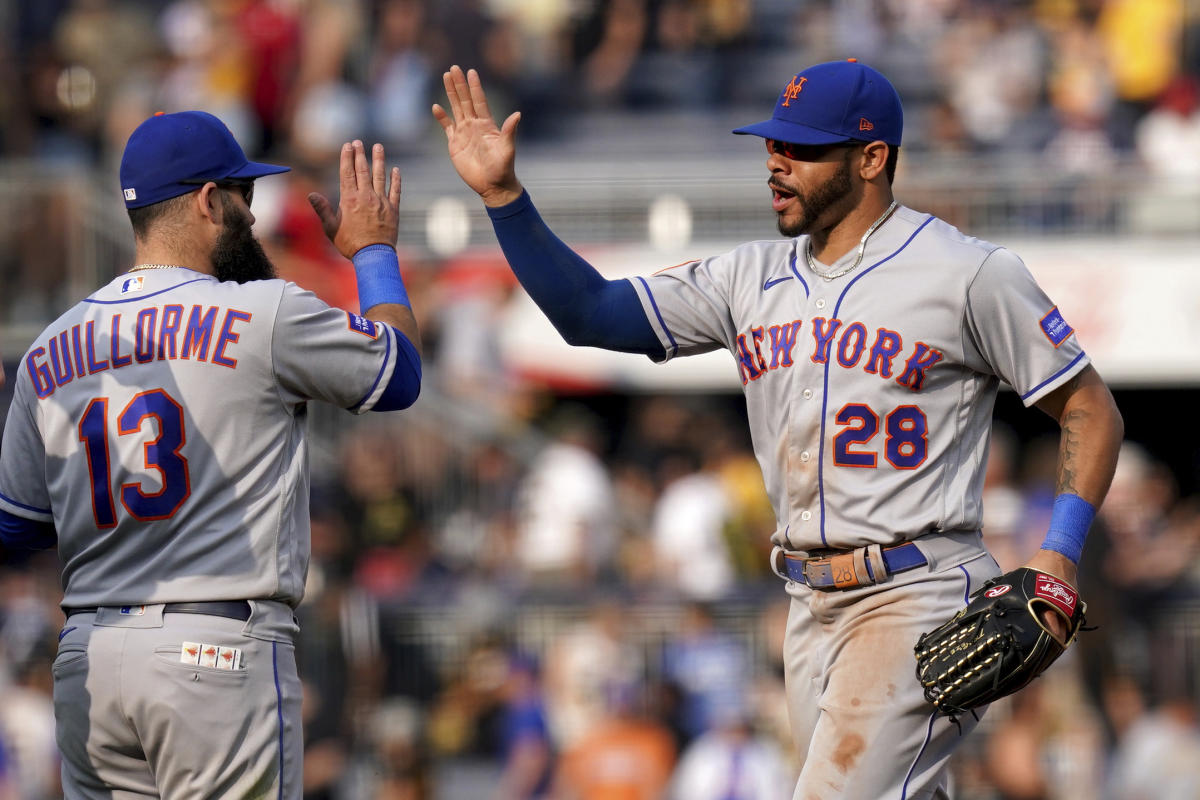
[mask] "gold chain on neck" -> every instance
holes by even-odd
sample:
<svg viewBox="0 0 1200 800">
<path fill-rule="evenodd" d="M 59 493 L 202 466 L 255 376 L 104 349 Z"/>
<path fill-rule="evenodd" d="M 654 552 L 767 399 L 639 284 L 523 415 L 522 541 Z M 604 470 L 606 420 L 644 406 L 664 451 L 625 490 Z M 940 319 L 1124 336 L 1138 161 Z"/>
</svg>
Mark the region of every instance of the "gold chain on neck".
<svg viewBox="0 0 1200 800">
<path fill-rule="evenodd" d="M 140 264 L 131 268 L 128 272 L 132 272 L 155 269 L 186 269 L 186 267 L 182 267 L 178 265 L 164 264 L 149 263 L 147 264 Z"/>
</svg>

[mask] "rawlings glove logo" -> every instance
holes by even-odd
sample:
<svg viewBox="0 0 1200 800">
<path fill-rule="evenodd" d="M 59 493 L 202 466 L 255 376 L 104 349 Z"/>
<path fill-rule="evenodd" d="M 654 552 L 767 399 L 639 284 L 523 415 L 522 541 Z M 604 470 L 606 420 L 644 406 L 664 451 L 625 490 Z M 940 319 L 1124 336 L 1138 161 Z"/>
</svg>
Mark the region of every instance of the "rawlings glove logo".
<svg viewBox="0 0 1200 800">
<path fill-rule="evenodd" d="M 1069 617 L 1073 614 L 1078 600 L 1078 595 L 1067 585 L 1051 575 L 1042 573 L 1037 576 L 1035 587 L 1035 596 L 1044 599 L 1053 604 Z"/>
<path fill-rule="evenodd" d="M 1011 586 L 1006 584 L 988 589 L 984 594 L 989 598 L 995 598 L 1003 595 L 1011 590 Z"/>
</svg>

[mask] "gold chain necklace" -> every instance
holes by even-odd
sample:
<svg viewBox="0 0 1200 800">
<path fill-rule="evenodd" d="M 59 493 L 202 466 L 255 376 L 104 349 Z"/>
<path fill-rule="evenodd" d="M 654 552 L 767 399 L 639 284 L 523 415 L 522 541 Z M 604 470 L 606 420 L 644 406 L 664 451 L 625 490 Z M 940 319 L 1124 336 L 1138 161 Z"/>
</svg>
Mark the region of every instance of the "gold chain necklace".
<svg viewBox="0 0 1200 800">
<path fill-rule="evenodd" d="M 875 220 L 862 237 L 859 244 L 856 258 L 850 266 L 836 272 L 826 273 L 821 271 L 817 266 L 812 254 L 811 236 L 806 244 L 806 252 L 807 262 L 810 270 L 828 282 L 847 274 L 857 269 L 863 258 L 868 239 L 875 231 L 891 214 L 897 207 L 897 201 L 893 200 L 880 217 Z"/>
<path fill-rule="evenodd" d="M 128 272 L 132 272 L 155 269 L 185 269 L 187 268 L 177 265 L 149 263 L 147 264 L 140 264 L 135 266 L 128 270 Z"/>
</svg>

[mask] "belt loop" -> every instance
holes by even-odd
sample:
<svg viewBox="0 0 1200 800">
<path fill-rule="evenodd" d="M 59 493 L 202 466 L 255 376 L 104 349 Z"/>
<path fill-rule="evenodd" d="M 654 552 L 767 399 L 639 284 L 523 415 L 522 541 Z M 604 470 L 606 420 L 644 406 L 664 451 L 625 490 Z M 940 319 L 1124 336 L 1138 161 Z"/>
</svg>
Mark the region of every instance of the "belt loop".
<svg viewBox="0 0 1200 800">
<path fill-rule="evenodd" d="M 865 548 L 866 559 L 873 574 L 874 582 L 879 583 L 883 581 L 888 575 L 886 564 L 883 557 L 882 548 L 881 544 L 872 544 Z"/>
<path fill-rule="evenodd" d="M 771 551 L 770 560 L 770 567 L 774 574 L 786 581 L 792 581 L 790 577 L 782 567 L 785 551 L 783 547 L 775 545 Z"/>
<path fill-rule="evenodd" d="M 867 568 L 867 548 L 863 547 L 855 549 L 852 553 L 854 573 L 860 586 L 870 585 L 879 582 L 883 576 L 876 573 L 873 577 Z"/>
</svg>

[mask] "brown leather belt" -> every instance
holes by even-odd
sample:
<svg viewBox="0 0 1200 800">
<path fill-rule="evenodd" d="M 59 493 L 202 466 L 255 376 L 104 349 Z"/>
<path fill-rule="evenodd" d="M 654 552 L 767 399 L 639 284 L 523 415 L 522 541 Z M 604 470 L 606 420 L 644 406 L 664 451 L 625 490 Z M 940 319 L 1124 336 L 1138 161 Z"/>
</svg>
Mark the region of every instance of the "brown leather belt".
<svg viewBox="0 0 1200 800">
<path fill-rule="evenodd" d="M 248 601 L 219 601 L 167 603 L 163 605 L 163 613 L 183 613 L 216 616 L 245 621 L 251 617 L 251 607 Z M 67 617 L 82 613 L 96 613 L 100 607 L 70 607 L 62 609 Z M 135 605 L 120 607 L 123 613 L 130 614 L 132 609 L 139 608 Z"/>
<path fill-rule="evenodd" d="M 917 545 L 911 542 L 901 544 L 887 547 L 872 545 L 852 550 L 814 556 L 804 556 L 777 550 L 782 556 L 779 572 L 792 580 L 806 584 L 815 589 L 828 590 L 842 590 L 880 583 L 890 575 L 919 567 L 929 563 Z"/>
</svg>

